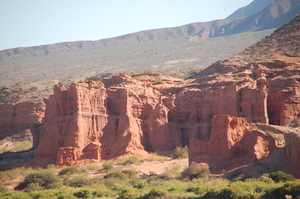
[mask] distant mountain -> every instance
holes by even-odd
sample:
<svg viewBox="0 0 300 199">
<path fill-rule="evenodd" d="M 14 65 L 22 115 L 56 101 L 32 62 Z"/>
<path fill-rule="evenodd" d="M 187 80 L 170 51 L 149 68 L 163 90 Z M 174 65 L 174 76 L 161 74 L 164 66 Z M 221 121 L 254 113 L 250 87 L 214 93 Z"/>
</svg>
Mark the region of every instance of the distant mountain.
<svg viewBox="0 0 300 199">
<path fill-rule="evenodd" d="M 161 41 L 176 39 L 185 40 L 191 36 L 196 34 L 202 30 L 208 28 L 212 26 L 222 26 L 229 23 L 236 21 L 236 19 L 226 19 L 224 20 L 220 20 L 208 22 L 194 23 L 189 24 L 177 27 L 157 29 L 142 31 L 111 38 L 93 41 L 87 41 L 65 42 L 53 44 L 30 47 L 22 47 L 0 51 L 0 61 L 23 58 L 41 56 L 54 54 L 58 54 L 63 52 L 92 50 L 105 48 L 139 44 Z"/>
<path fill-rule="evenodd" d="M 262 30 L 281 27 L 281 26 L 294 18 L 296 14 L 300 14 L 300 0 L 278 0 L 269 6 L 262 10 L 260 9 L 275 0 L 254 0 L 253 2 L 244 8 L 246 12 L 242 15 L 246 15 L 257 12 L 256 14 L 247 17 L 237 18 L 228 17 L 228 19 L 217 20 L 209 22 L 202 22 L 189 24 L 177 27 L 169 28 L 156 29 L 137 32 L 112 38 L 94 41 L 88 41 L 66 42 L 54 44 L 31 47 L 23 48 L 22 47 L 0 51 L 0 61 L 23 58 L 33 57 L 65 52 L 91 50 L 117 46 L 130 45 L 175 39 L 187 40 L 185 39 L 194 40 L 205 39 L 209 38 L 235 34 L 250 31 Z"/>
<path fill-rule="evenodd" d="M 253 15 L 261 11 L 276 1 L 277 0 L 254 0 L 248 5 L 244 7 L 240 8 L 233 13 L 227 17 L 227 19 L 231 18 L 235 18 L 249 16 Z"/>
<path fill-rule="evenodd" d="M 259 12 L 253 15 L 243 18 L 239 18 L 222 26 L 214 25 L 208 28 L 202 30 L 198 33 L 193 36 L 193 39 L 197 40 L 198 39 L 216 37 L 235 34 L 243 32 L 251 31 L 264 30 L 274 28 L 278 28 L 284 24 L 288 23 L 291 20 L 298 14 L 300 14 L 300 0 L 278 0 L 273 3 Z"/>
<path fill-rule="evenodd" d="M 293 19 L 296 14 L 300 14 L 300 0 L 278 0 L 267 7 L 253 15 L 245 17 L 223 19 L 207 22 L 193 23 L 177 27 L 142 31 L 112 38 L 93 41 L 85 41 L 67 42 L 24 48 L 22 47 L 0 51 L 0 85 L 9 85 L 41 79 L 56 77 L 62 77 L 70 75 L 96 75 L 100 73 L 104 73 L 116 71 L 133 71 L 163 69 L 174 69 L 194 67 L 206 67 L 213 62 L 241 51 L 250 45 L 252 45 L 259 41 L 264 37 L 270 34 L 273 28 L 279 27 Z M 257 6 L 260 1 L 256 0 L 251 3 Z M 252 32 L 258 30 L 269 30 L 266 32 Z M 204 40 L 209 38 L 216 38 L 211 40 Z M 254 6 L 250 4 L 249 9 Z M 263 8 L 258 6 L 258 10 Z M 239 33 L 246 34 L 241 36 Z"/>
</svg>

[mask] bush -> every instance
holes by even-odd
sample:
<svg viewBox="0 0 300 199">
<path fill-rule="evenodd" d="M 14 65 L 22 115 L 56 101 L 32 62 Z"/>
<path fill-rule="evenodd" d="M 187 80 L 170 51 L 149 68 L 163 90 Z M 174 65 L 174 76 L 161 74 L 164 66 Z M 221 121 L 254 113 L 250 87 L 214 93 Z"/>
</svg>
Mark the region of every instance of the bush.
<svg viewBox="0 0 300 199">
<path fill-rule="evenodd" d="M 95 163 L 92 163 L 86 166 L 88 170 L 93 170 L 100 169 L 100 168 L 99 164 Z"/>
<path fill-rule="evenodd" d="M 19 184 L 15 189 L 17 190 L 21 190 L 26 188 L 29 187 L 37 187 L 38 185 L 43 188 L 47 189 L 60 188 L 62 185 L 62 183 L 59 177 L 52 173 L 48 171 L 39 171 L 30 174 L 25 177 L 24 181 Z M 35 185 L 32 185 L 33 184 Z"/>
<path fill-rule="evenodd" d="M 136 164 L 140 164 L 144 161 L 137 159 L 139 158 L 133 157 L 135 156 L 131 156 L 129 157 L 125 157 L 118 160 L 117 164 L 120 165 Z"/>
<path fill-rule="evenodd" d="M 295 181 L 295 179 L 292 175 L 284 173 L 285 172 L 279 171 L 275 171 L 277 172 L 273 172 L 269 174 L 269 178 L 270 178 L 275 182 L 277 183 L 280 182 Z"/>
<path fill-rule="evenodd" d="M 282 186 L 278 188 L 272 190 L 268 195 L 268 197 L 276 196 L 273 198 L 285 198 L 285 195 L 289 195 L 293 197 L 291 198 L 299 198 L 300 196 L 300 183 L 298 182 L 290 182 L 286 183 Z"/>
<path fill-rule="evenodd" d="M 104 179 L 115 178 L 117 178 L 123 180 L 127 179 L 127 177 L 124 173 L 118 172 L 113 172 L 106 174 L 104 177 Z"/>
<path fill-rule="evenodd" d="M 141 189 L 145 187 L 146 187 L 146 183 L 143 181 L 138 181 L 134 183 L 133 186 L 134 188 Z"/>
<path fill-rule="evenodd" d="M 170 156 L 174 159 L 180 158 L 184 158 L 188 157 L 188 153 L 189 149 L 188 146 L 184 146 L 186 147 L 176 147 L 173 152 L 172 152 Z"/>
<path fill-rule="evenodd" d="M 146 181 L 149 183 L 153 181 L 158 181 L 156 180 L 161 179 L 156 175 L 148 177 Z"/>
<path fill-rule="evenodd" d="M 75 176 L 71 178 L 67 179 L 67 184 L 72 187 L 82 187 L 91 185 L 91 178 L 90 180 L 87 176 L 83 175 L 77 175 L 79 176 Z"/>
<path fill-rule="evenodd" d="M 107 172 L 111 170 L 113 170 L 114 166 L 113 162 L 111 161 L 107 161 L 103 163 L 102 168 L 105 172 Z"/>
<path fill-rule="evenodd" d="M 122 173 L 126 175 L 130 178 L 136 178 L 137 177 L 137 173 L 139 173 L 135 170 L 133 169 L 129 169 L 127 170 L 123 170 Z"/>
<path fill-rule="evenodd" d="M 200 166 L 195 163 L 193 163 L 181 173 L 181 179 L 188 178 L 191 180 L 195 178 L 199 178 L 208 177 L 210 173 L 209 170 L 209 168 L 204 167 Z"/>
<path fill-rule="evenodd" d="M 58 174 L 60 176 L 65 175 L 69 176 L 73 174 L 80 173 L 81 171 L 76 167 L 65 167 L 67 168 L 63 168 Z"/>
<path fill-rule="evenodd" d="M 143 196 L 142 199 L 147 199 L 160 198 L 166 196 L 166 192 L 165 190 L 157 189 L 152 189 L 151 191 Z"/>
<path fill-rule="evenodd" d="M 91 190 L 89 189 L 84 189 L 80 190 L 74 193 L 74 197 L 75 196 L 78 198 L 89 198 L 93 196 L 91 195 L 93 195 Z"/>
<path fill-rule="evenodd" d="M 28 184 L 24 191 L 27 192 L 31 192 L 38 191 L 43 189 L 40 185 L 39 183 L 31 183 L 29 184 Z"/>
<path fill-rule="evenodd" d="M 170 179 L 175 179 L 180 177 L 180 174 L 181 166 L 178 164 L 173 163 L 171 166 L 165 168 L 165 172 L 161 175 L 165 177 L 163 178 Z"/>
<path fill-rule="evenodd" d="M 0 193 L 6 192 L 7 190 L 7 189 L 4 185 L 0 184 Z"/>
<path fill-rule="evenodd" d="M 137 190 L 132 187 L 124 186 L 120 184 L 116 184 L 110 188 L 119 195 L 118 199 L 128 199 L 137 198 L 137 194 L 138 195 L 136 191 Z"/>
</svg>

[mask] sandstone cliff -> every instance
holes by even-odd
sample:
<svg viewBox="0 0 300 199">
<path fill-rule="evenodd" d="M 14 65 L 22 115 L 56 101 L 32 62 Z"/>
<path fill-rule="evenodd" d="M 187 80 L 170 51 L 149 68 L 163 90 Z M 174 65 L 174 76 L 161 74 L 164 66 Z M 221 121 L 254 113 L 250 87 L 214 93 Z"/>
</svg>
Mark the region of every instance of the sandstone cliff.
<svg viewBox="0 0 300 199">
<path fill-rule="evenodd" d="M 0 138 L 1 140 L 7 137 L 24 132 L 27 130 L 31 131 L 33 138 L 33 147 L 37 147 L 39 140 L 39 130 L 36 130 L 41 123 L 43 116 L 44 118 L 45 107 L 44 103 L 40 102 L 34 103 L 36 102 L 24 102 L 16 104 L 0 104 Z"/>
<path fill-rule="evenodd" d="M 212 120 L 212 126 L 210 140 L 205 142 L 195 139 L 191 140 L 189 158 L 190 162 L 203 163 L 209 165 L 211 172 L 220 174 L 236 168 L 247 166 L 260 160 L 270 156 L 273 156 L 276 151 L 284 146 L 284 133 L 278 133 L 276 137 L 269 133 L 269 134 L 256 128 L 248 123 L 245 118 L 234 117 L 226 115 L 216 115 Z"/>
<path fill-rule="evenodd" d="M 180 145 L 180 138 L 177 134 L 171 135 L 168 129 L 168 116 L 169 108 L 172 108 L 172 98 L 165 98 L 151 83 L 147 76 L 141 76 L 139 81 L 128 76 L 118 76 L 113 79 L 103 80 L 104 84 L 101 82 L 89 81 L 81 83 L 74 83 L 68 88 L 59 85 L 55 87 L 54 93 L 46 102 L 46 111 L 41 130 L 41 140 L 35 157 L 32 164 L 46 164 L 55 163 L 58 165 L 68 165 L 77 164 L 90 161 L 99 161 L 125 155 L 129 155 L 148 156 L 147 151 L 154 151 L 162 153 L 171 151 L 176 145 Z"/>
<path fill-rule="evenodd" d="M 194 143 L 188 143 L 193 139 L 203 147 L 214 143 L 214 128 L 212 119 L 216 115 L 227 115 L 244 117 L 242 124 L 249 122 L 269 123 L 280 125 L 286 124 L 297 118 L 300 112 L 299 93 L 299 84 L 295 62 L 281 62 L 268 60 L 263 62 L 248 64 L 242 72 L 229 72 L 225 74 L 210 75 L 193 80 L 184 81 L 179 79 L 169 78 L 156 74 L 138 75 L 134 77 L 126 76 L 117 76 L 111 79 L 106 79 L 101 82 L 89 81 L 81 83 L 73 83 L 69 88 L 59 85 L 54 88 L 54 93 L 46 102 L 46 111 L 41 130 L 41 140 L 33 164 L 50 163 L 73 165 L 88 161 L 99 161 L 126 155 L 138 155 L 142 157 L 147 156 L 147 152 L 157 152 L 161 154 L 168 154 L 177 146 L 189 145 L 193 147 Z M 254 139 L 249 145 L 241 142 L 244 149 L 238 149 L 242 155 L 237 155 L 238 161 L 229 154 L 221 156 L 227 160 L 229 165 L 238 166 L 231 162 L 245 162 L 250 164 L 272 153 L 277 147 L 271 137 L 264 136 L 257 132 L 251 134 L 247 133 L 253 130 L 249 127 L 240 127 L 244 129 L 242 134 L 237 134 L 238 139 L 244 139 L 249 140 Z M 294 75 L 280 78 L 271 76 L 275 70 L 279 73 L 283 73 L 287 70 Z M 255 150 L 245 156 L 244 153 L 255 145 L 256 141 L 258 142 Z M 192 154 L 190 161 L 199 162 L 200 155 L 194 159 Z M 236 74 L 245 78 L 235 78 Z M 234 150 L 227 146 L 227 150 Z M 229 153 L 222 150 L 218 152 Z M 227 132 L 227 127 L 222 130 Z M 227 168 L 224 164 L 222 169 Z M 206 151 L 198 154 L 210 152 Z M 218 154 L 216 150 L 213 154 Z M 212 150 L 208 148 L 204 150 Z"/>
</svg>

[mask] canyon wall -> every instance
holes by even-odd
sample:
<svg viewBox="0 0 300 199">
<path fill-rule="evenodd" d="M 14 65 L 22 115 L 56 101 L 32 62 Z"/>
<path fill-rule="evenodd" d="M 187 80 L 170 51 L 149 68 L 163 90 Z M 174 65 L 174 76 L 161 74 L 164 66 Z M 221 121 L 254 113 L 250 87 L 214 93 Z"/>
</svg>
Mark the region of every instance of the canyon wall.
<svg viewBox="0 0 300 199">
<path fill-rule="evenodd" d="M 180 143 L 180 138 L 176 135 L 171 135 L 168 129 L 168 114 L 169 110 L 168 106 L 172 106 L 170 100 L 163 100 L 160 93 L 148 81 L 139 81 L 127 76 L 120 76 L 113 79 L 104 81 L 105 85 L 101 82 L 89 81 L 81 83 L 74 83 L 68 88 L 59 85 L 55 87 L 54 93 L 46 102 L 46 112 L 41 129 L 41 140 L 34 159 L 30 164 L 43 165 L 55 163 L 58 165 L 68 165 L 79 164 L 91 161 L 100 161 L 104 159 L 109 159 L 129 154 L 144 157 L 148 156 L 148 151 L 153 151 L 161 153 L 170 152 L 176 145 L 173 143 Z"/>
<path fill-rule="evenodd" d="M 33 164 L 45 164 L 70 165 L 93 161 L 99 161 L 118 157 L 124 155 L 134 155 L 146 158 L 149 152 L 156 152 L 160 154 L 169 154 L 176 146 L 199 145 L 207 151 L 197 151 L 198 157 L 191 155 L 191 161 L 200 162 L 201 154 L 207 153 L 218 154 L 208 146 L 214 145 L 215 134 L 215 115 L 227 115 L 246 118 L 241 121 L 243 125 L 251 122 L 268 124 L 277 122 L 281 125 L 286 124 L 297 118 L 300 112 L 299 105 L 299 83 L 297 78 L 281 78 L 275 85 L 276 78 L 271 80 L 266 77 L 273 71 L 263 69 L 260 64 L 246 66 L 254 68 L 249 74 L 247 70 L 238 75 L 244 78 L 237 79 L 230 76 L 223 80 L 209 75 L 192 80 L 185 81 L 156 74 L 138 75 L 134 77 L 123 75 L 109 79 L 105 79 L 101 82 L 89 81 L 71 84 L 69 88 L 59 85 L 55 87 L 53 95 L 45 101 L 46 107 L 45 117 L 39 130 L 41 138 Z M 262 151 L 271 151 L 276 148 L 271 137 L 265 136 L 244 126 L 245 130 L 239 130 L 237 137 L 243 137 L 247 140 L 252 140 L 250 144 L 240 142 L 250 147 L 240 150 L 241 146 L 237 147 L 238 152 L 229 152 L 237 155 L 233 158 L 232 154 L 221 155 L 222 159 L 216 162 L 228 161 L 228 165 L 240 165 L 231 163 L 236 162 L 249 164 L 267 156 Z M 262 149 L 252 149 L 251 153 L 245 155 L 246 151 L 253 146 L 260 141 Z M 219 132 L 225 134 L 217 136 L 227 136 L 225 132 L 228 129 L 224 123 L 225 130 Z M 225 147 L 220 153 L 224 150 L 233 151 L 231 147 Z M 230 169 L 225 163 L 223 168 Z M 222 168 L 216 168 L 217 172 Z"/>
<path fill-rule="evenodd" d="M 259 130 L 248 123 L 245 118 L 235 117 L 227 115 L 215 115 L 212 121 L 212 126 L 210 140 L 208 141 L 202 141 L 195 139 L 191 139 L 190 146 L 189 161 L 208 165 L 212 173 L 220 174 L 239 167 L 247 166 L 262 159 L 273 155 L 278 149 L 282 148 L 282 145 L 277 141 L 278 137 L 276 138 L 272 137 L 271 135 Z M 283 141 L 283 133 L 278 135 Z"/>
<path fill-rule="evenodd" d="M 36 148 L 39 142 L 39 130 L 35 130 L 33 129 L 40 125 L 44 116 L 45 108 L 45 104 L 42 102 L 34 103 L 36 102 L 24 102 L 16 104 L 0 104 L 0 140 L 4 139 L 7 137 L 22 133 L 27 130 L 31 131 L 33 139 L 33 147 Z"/>
</svg>

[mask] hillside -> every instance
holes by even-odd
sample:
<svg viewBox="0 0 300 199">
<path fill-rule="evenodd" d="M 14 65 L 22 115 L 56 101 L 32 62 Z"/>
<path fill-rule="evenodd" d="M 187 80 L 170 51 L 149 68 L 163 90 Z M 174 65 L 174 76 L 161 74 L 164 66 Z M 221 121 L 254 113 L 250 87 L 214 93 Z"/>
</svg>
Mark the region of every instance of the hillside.
<svg viewBox="0 0 300 199">
<path fill-rule="evenodd" d="M 244 7 L 242 7 L 237 10 L 233 13 L 226 18 L 236 18 L 241 17 L 250 16 L 259 12 L 267 7 L 276 1 L 277 0 L 254 0 L 248 5 Z"/>
<path fill-rule="evenodd" d="M 43 55 L 32 57 L 31 53 L 45 52 L 31 50 L 27 52 L 27 48 L 23 50 L 29 54 L 18 53 L 19 59 L 13 59 L 0 61 L 0 66 L 1 70 L 0 77 L 0 85 L 5 86 L 42 79 L 54 78 L 58 79 L 63 76 L 93 76 L 100 73 L 117 72 L 142 71 L 168 69 L 195 68 L 203 68 L 218 60 L 239 52 L 243 50 L 247 47 L 254 44 L 270 34 L 274 30 L 268 30 L 259 32 L 249 32 L 230 36 L 197 41 L 188 41 L 184 38 L 149 42 L 138 44 L 127 45 L 103 48 L 95 45 L 95 49 L 89 49 L 85 44 L 82 50 L 75 50 L 72 48 L 77 48 L 79 43 L 72 43 L 72 46 L 64 43 L 47 46 L 53 50 L 47 55 Z M 71 46 L 69 50 L 67 46 Z"/>
<path fill-rule="evenodd" d="M 256 44 L 247 48 L 242 52 L 234 55 L 226 59 L 218 61 L 198 74 L 198 77 L 213 74 L 216 72 L 221 73 L 220 68 L 226 71 L 226 69 L 233 71 L 238 70 L 242 71 L 245 69 L 241 69 L 246 65 L 252 62 L 260 61 L 269 58 L 273 56 L 273 59 L 283 59 L 287 61 L 296 61 L 300 59 L 300 42 L 300 14 L 295 19 L 279 28 L 272 34 Z"/>
<path fill-rule="evenodd" d="M 256 43 L 271 33 L 270 28 L 276 28 L 294 18 L 295 14 L 300 14 L 299 0 L 279 0 L 257 13 L 246 17 L 225 19 L 208 22 L 194 23 L 176 27 L 142 31 L 112 38 L 95 41 L 86 41 L 68 42 L 24 48 L 17 48 L 0 51 L 0 86 L 7 86 L 36 80 L 69 76 L 92 76 L 100 73 L 132 71 L 143 71 L 161 69 L 204 68 L 216 61 L 241 51 L 245 48 Z M 256 7 L 259 11 L 265 4 L 261 6 L 256 0 L 248 7 Z M 267 31 L 253 32 L 258 30 L 265 30 Z M 259 7 L 251 5 L 259 5 Z"/>
</svg>

